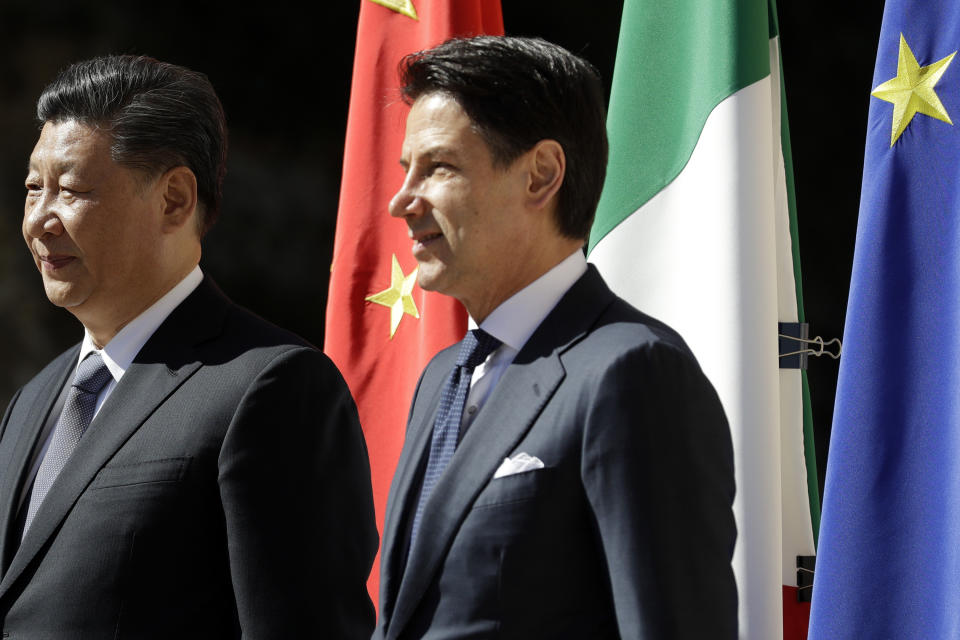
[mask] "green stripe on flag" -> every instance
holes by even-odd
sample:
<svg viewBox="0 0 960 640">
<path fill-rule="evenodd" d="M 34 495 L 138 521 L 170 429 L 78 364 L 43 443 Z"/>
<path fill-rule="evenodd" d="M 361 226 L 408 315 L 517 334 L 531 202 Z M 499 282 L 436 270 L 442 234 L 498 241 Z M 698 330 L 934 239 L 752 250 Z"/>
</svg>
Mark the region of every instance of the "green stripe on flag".
<svg viewBox="0 0 960 640">
<path fill-rule="evenodd" d="M 708 115 L 724 98 L 770 74 L 768 42 L 769 15 L 761 3 L 735 0 L 671 0 L 625 0 L 608 116 L 610 151 L 607 179 L 590 238 L 589 250 L 612 229 L 673 180 L 685 166 L 695 146 Z"/>
<path fill-rule="evenodd" d="M 795 197 L 795 186 L 792 156 L 792 150 L 787 112 L 784 74 L 782 63 L 780 69 L 781 145 L 784 160 L 786 185 L 788 200 L 789 222 L 798 317 L 798 322 L 805 322 L 801 269 L 797 211 Z M 820 503 L 811 400 L 807 372 L 802 371 L 804 451 L 809 507 L 815 545 L 818 541 L 820 521 Z M 775 1 L 771 0 L 769 4 L 769 24 L 771 39 L 779 35 L 778 19 Z M 779 49 L 779 39 L 777 45 Z"/>
</svg>

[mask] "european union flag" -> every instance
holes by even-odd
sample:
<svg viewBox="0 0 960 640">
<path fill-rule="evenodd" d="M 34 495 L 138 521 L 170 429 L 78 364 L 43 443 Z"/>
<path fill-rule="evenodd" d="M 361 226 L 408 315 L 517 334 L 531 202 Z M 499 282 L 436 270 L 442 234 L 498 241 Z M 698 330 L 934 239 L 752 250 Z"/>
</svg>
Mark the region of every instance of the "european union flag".
<svg viewBox="0 0 960 640">
<path fill-rule="evenodd" d="M 812 605 L 810 637 L 817 640 L 901 638 L 935 639 L 960 638 L 960 123 L 960 61 L 953 59 L 960 46 L 960 3 L 929 0 L 887 0 L 872 88 L 858 229 L 828 467 Z"/>
</svg>

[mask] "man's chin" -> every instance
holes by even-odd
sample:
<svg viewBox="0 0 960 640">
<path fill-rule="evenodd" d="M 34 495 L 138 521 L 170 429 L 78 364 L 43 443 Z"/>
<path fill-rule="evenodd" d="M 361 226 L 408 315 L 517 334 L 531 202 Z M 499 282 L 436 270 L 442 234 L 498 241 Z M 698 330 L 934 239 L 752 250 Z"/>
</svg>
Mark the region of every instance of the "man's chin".
<svg viewBox="0 0 960 640">
<path fill-rule="evenodd" d="M 445 291 L 443 274 L 441 273 L 430 265 L 420 264 L 417 276 L 417 283 L 420 288 L 426 291 L 444 293 Z"/>
<path fill-rule="evenodd" d="M 69 310 L 78 307 L 85 301 L 86 297 L 71 284 L 58 281 L 49 282 L 45 281 L 45 292 L 50 303 L 58 307 L 65 308 Z"/>
</svg>

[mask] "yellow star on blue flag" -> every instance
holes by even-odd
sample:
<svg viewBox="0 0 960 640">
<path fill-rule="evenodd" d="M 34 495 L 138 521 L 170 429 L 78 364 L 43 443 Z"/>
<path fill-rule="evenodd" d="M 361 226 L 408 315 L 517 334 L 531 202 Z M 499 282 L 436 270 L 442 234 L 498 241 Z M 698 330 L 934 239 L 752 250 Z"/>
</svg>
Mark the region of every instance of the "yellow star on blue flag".
<svg viewBox="0 0 960 640">
<path fill-rule="evenodd" d="M 894 104 L 890 146 L 891 148 L 918 112 L 953 125 L 949 115 L 935 92 L 934 88 L 948 67 L 956 51 L 938 61 L 921 68 L 901 32 L 899 48 L 897 75 L 874 89 L 871 95 Z"/>
</svg>

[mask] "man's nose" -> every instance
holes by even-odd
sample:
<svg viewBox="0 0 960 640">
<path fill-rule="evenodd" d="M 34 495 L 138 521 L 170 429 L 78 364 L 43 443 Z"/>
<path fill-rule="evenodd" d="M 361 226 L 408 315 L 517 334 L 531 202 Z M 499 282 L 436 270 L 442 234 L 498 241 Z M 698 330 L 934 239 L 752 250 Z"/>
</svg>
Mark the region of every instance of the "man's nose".
<svg viewBox="0 0 960 640">
<path fill-rule="evenodd" d="M 40 238 L 48 234 L 59 235 L 63 230 L 62 222 L 55 208 L 55 195 L 50 189 L 42 189 L 38 195 L 32 198 L 28 195 L 25 205 L 23 227 L 24 233 L 34 238 Z"/>
<path fill-rule="evenodd" d="M 420 214 L 423 210 L 423 200 L 417 191 L 413 183 L 410 175 L 408 174 L 400 188 L 390 201 L 389 210 L 391 216 L 402 218 Z"/>
</svg>

